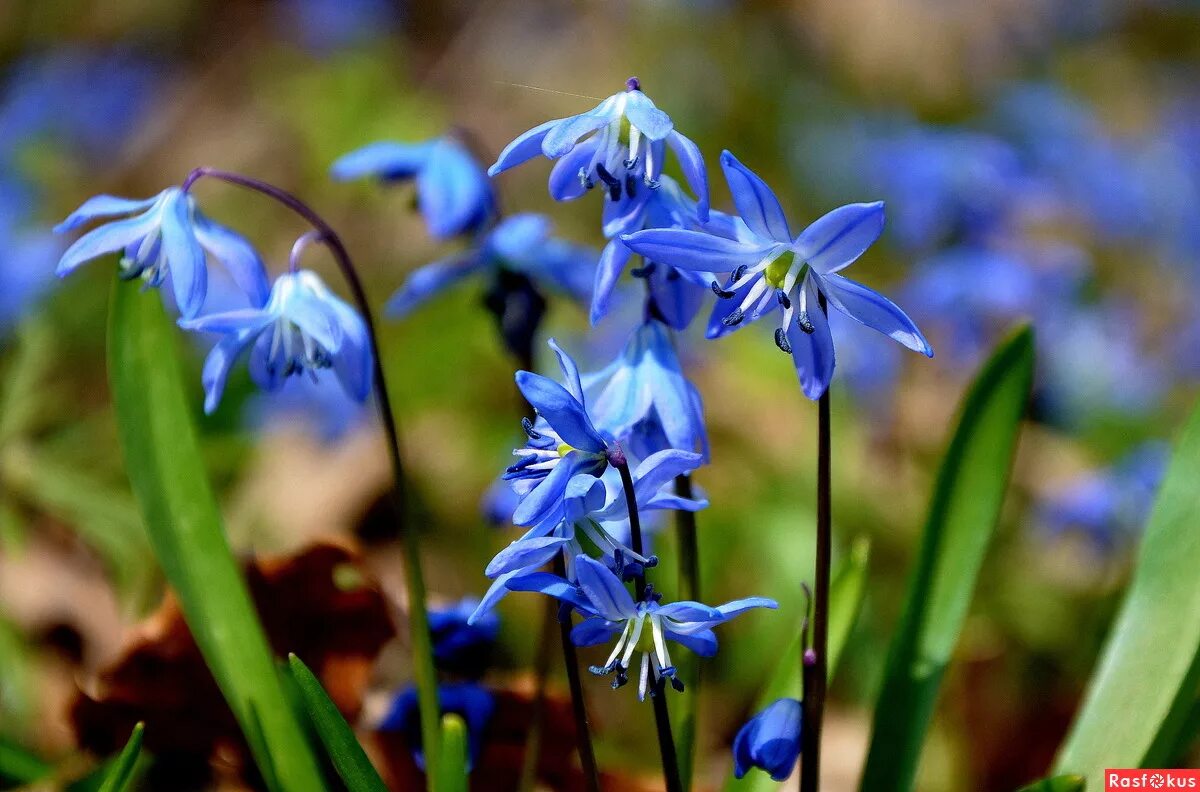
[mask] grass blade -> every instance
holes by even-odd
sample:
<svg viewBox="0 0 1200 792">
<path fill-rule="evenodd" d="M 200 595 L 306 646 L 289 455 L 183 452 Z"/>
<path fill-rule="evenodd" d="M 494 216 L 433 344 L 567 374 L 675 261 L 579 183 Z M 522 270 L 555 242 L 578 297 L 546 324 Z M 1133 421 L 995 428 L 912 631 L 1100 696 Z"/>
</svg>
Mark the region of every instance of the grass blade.
<svg viewBox="0 0 1200 792">
<path fill-rule="evenodd" d="M 22 786 L 32 784 L 48 776 L 53 769 L 52 765 L 26 749 L 0 736 L 0 784 Z"/>
<path fill-rule="evenodd" d="M 289 655 L 289 662 L 292 675 L 296 682 L 309 717 L 336 770 L 350 792 L 387 792 L 387 788 L 368 758 L 351 729 L 310 669 L 296 655 Z"/>
<path fill-rule="evenodd" d="M 468 792 L 468 736 L 467 727 L 463 719 L 457 714 L 449 713 L 442 716 L 442 735 L 443 751 L 441 768 L 441 782 L 437 787 L 442 792 Z"/>
<path fill-rule="evenodd" d="M 891 646 L 881 691 L 875 710 L 873 731 L 861 788 L 873 792 L 911 789 L 924 739 L 933 713 L 943 673 L 959 635 L 975 586 L 977 576 L 997 523 L 1011 471 L 1022 416 L 1027 405 L 1033 376 L 1034 351 L 1032 330 L 1024 326 L 1002 343 L 984 366 L 965 398 L 956 429 L 938 473 L 916 566 L 910 580 L 903 614 Z"/>
<path fill-rule="evenodd" d="M 1195 409 L 1179 441 L 1144 534 L 1132 580 L 1081 709 L 1056 762 L 1056 772 L 1077 772 L 1095 780 L 1089 788 L 1101 789 L 1105 767 L 1161 767 L 1170 757 L 1186 727 L 1200 679 L 1200 541 L 1195 521 L 1200 508 L 1200 410 Z"/>
<path fill-rule="evenodd" d="M 144 729 L 144 723 L 139 722 L 135 726 L 127 743 L 110 768 L 98 792 L 125 792 L 134 778 L 134 770 L 141 751 Z"/>
<path fill-rule="evenodd" d="M 177 594 L 187 622 L 212 673 L 245 733 L 254 728 L 254 712 L 260 716 L 264 744 L 253 745 L 256 761 L 265 766 L 272 762 L 280 785 L 290 792 L 323 790 L 318 764 L 286 699 L 247 588 L 226 539 L 218 509 L 202 461 L 178 363 L 173 354 L 176 330 L 165 313 L 158 292 L 141 293 L 136 284 L 116 283 L 112 294 L 108 346 L 110 380 L 121 444 L 128 474 L 156 557 Z"/>
<path fill-rule="evenodd" d="M 1017 792 L 1082 792 L 1085 788 L 1085 779 L 1078 775 L 1061 775 L 1041 780 L 1022 788 Z"/>
</svg>

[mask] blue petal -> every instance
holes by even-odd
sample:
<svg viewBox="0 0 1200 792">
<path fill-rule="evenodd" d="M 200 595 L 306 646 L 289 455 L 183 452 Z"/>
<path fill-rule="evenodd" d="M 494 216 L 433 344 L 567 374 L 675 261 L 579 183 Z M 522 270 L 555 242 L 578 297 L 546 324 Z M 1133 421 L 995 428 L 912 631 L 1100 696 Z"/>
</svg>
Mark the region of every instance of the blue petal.
<svg viewBox="0 0 1200 792">
<path fill-rule="evenodd" d="M 801 752 L 802 705 L 797 699 L 781 698 L 769 705 L 753 717 L 742 727 L 734 741 L 735 776 L 740 779 L 753 767 L 759 767 L 764 770 L 776 781 L 785 781 L 790 774 Z"/>
<path fill-rule="evenodd" d="M 890 337 L 906 347 L 930 357 L 934 356 L 932 348 L 911 319 L 897 306 L 885 297 L 863 285 L 839 275 L 826 275 L 819 280 L 831 304 L 839 310 L 857 321 Z"/>
<path fill-rule="evenodd" d="M 248 368 L 253 382 L 262 389 L 271 392 L 278 391 L 288 378 L 282 370 L 272 364 L 271 356 L 272 340 L 272 333 L 261 333 L 257 338 L 251 350 L 248 363 Z"/>
<path fill-rule="evenodd" d="M 187 198 L 180 190 L 174 190 L 165 198 L 161 211 L 161 226 L 163 254 L 170 272 L 176 303 L 183 317 L 194 318 L 203 306 L 207 283 L 206 258 L 191 227 L 191 212 Z"/>
<path fill-rule="evenodd" d="M 553 119 L 537 126 L 523 133 L 507 145 L 502 151 L 493 165 L 489 167 L 487 172 L 489 176 L 493 177 L 508 169 L 525 162 L 534 157 L 542 154 L 543 142 L 547 134 L 566 119 Z"/>
<path fill-rule="evenodd" d="M 241 353 L 257 331 L 253 327 L 226 336 L 213 346 L 205 360 L 202 372 L 202 383 L 205 393 L 204 409 L 206 414 L 212 414 L 219 404 L 230 371 Z"/>
<path fill-rule="evenodd" d="M 650 188 L 637 188 L 635 193 L 623 192 L 618 201 L 605 200 L 602 216 L 602 233 L 608 239 L 625 233 L 640 230 L 646 226 L 645 217 L 653 199 L 653 194 Z M 671 223 L 663 225 L 675 225 Z"/>
<path fill-rule="evenodd" d="M 571 640 L 574 645 L 582 647 L 592 646 L 606 642 L 612 638 L 620 628 L 619 624 L 615 624 L 599 616 L 592 616 L 574 626 L 571 632 Z"/>
<path fill-rule="evenodd" d="M 668 624 L 664 624 L 664 632 L 668 638 L 686 647 L 699 656 L 708 657 L 715 655 L 718 649 L 718 642 L 716 636 L 711 629 L 705 628 L 683 632 L 674 629 Z"/>
<path fill-rule="evenodd" d="M 807 277 L 803 288 L 808 290 L 807 302 L 809 319 L 815 332 L 805 334 L 794 320 L 786 333 L 792 348 L 792 358 L 804 393 L 809 399 L 816 400 L 825 392 L 832 378 L 835 362 L 834 346 L 826 315 L 818 306 L 817 297 Z"/>
<path fill-rule="evenodd" d="M 588 190 L 580 176 L 580 171 L 588 167 L 596 151 L 597 143 L 594 139 L 590 139 L 576 147 L 569 153 L 557 161 L 552 168 L 548 182 L 549 195 L 557 201 L 568 201 L 576 199 L 586 194 Z"/>
<path fill-rule="evenodd" d="M 77 209 L 52 229 L 56 234 L 72 230 L 92 220 L 139 213 L 148 209 L 160 198 L 161 194 L 147 199 L 137 200 L 108 195 L 100 195 L 89 198 Z"/>
<path fill-rule="evenodd" d="M 720 613 L 722 620 L 732 619 L 748 610 L 757 608 L 778 609 L 778 603 L 772 599 L 760 597 L 751 597 L 736 600 L 717 606 L 716 610 Z"/>
<path fill-rule="evenodd" d="M 331 167 L 331 174 L 334 179 L 347 180 L 370 176 L 388 180 L 411 178 L 424 166 L 436 142 L 432 141 L 413 144 L 383 141 L 370 144 L 340 157 Z"/>
<path fill-rule="evenodd" d="M 650 229 L 619 237 L 628 247 L 648 260 L 684 269 L 711 272 L 732 272 L 742 265 L 751 267 L 761 262 L 774 245 L 770 243 L 750 244 L 701 232 L 678 229 Z"/>
<path fill-rule="evenodd" d="M 262 259 L 254 248 L 245 238 L 233 231 L 212 221 L 198 210 L 193 210 L 193 227 L 195 236 L 200 245 L 222 263 L 237 285 L 248 297 L 253 307 L 262 307 L 268 300 L 270 289 L 267 273 Z"/>
<path fill-rule="evenodd" d="M 701 152 L 694 142 L 676 131 L 672 131 L 665 140 L 678 159 L 685 178 L 697 198 L 696 212 L 700 222 L 705 223 L 710 219 L 710 197 L 706 166 Z"/>
<path fill-rule="evenodd" d="M 718 610 L 702 603 L 691 601 L 678 601 L 659 607 L 655 614 L 683 623 L 694 622 L 699 623 L 722 620 L 722 615 Z"/>
<path fill-rule="evenodd" d="M 596 454 L 606 450 L 607 445 L 595 429 L 580 402 L 562 386 L 552 380 L 529 372 L 521 371 L 516 374 L 516 384 L 526 399 L 562 438 L 568 445 L 586 452 Z"/>
<path fill-rule="evenodd" d="M 885 221 L 884 202 L 845 205 L 833 210 L 812 223 L 797 238 L 795 243 L 798 254 L 820 274 L 833 273 L 853 263 L 881 235 Z"/>
<path fill-rule="evenodd" d="M 558 462 L 550 471 L 522 500 L 513 514 L 512 519 L 515 525 L 523 527 L 540 524 L 552 510 L 562 507 L 562 500 L 567 484 L 573 476 L 579 472 L 579 465 L 574 457 L 580 457 L 578 453 L 572 452 Z"/>
<path fill-rule="evenodd" d="M 492 207 L 491 185 L 480 167 L 466 150 L 454 140 L 444 139 L 435 144 L 425 165 L 416 176 L 419 207 L 432 236 L 443 239 L 469 230 L 489 214 Z"/>
<path fill-rule="evenodd" d="M 635 488 L 639 504 L 656 494 L 665 486 L 673 482 L 677 476 L 686 474 L 697 468 L 702 462 L 701 454 L 675 449 L 666 449 L 653 454 L 642 462 L 634 472 Z"/>
<path fill-rule="evenodd" d="M 761 237 L 787 243 L 792 241 L 786 218 L 776 196 L 764 181 L 735 158 L 727 149 L 721 156 L 721 164 L 735 204 L 742 219 L 753 233 Z"/>
<path fill-rule="evenodd" d="M 516 575 L 507 582 L 510 591 L 541 593 L 553 597 L 573 606 L 585 613 L 591 613 L 591 605 L 587 598 L 582 594 L 578 588 L 560 576 L 542 572 L 537 572 L 525 575 Z"/>
<path fill-rule="evenodd" d="M 159 211 L 155 210 L 134 217 L 109 223 L 95 229 L 82 236 L 64 252 L 56 268 L 56 274 L 60 277 L 64 277 L 82 264 L 104 255 L 125 250 L 127 246 L 139 242 L 149 234 L 156 232 L 159 221 Z"/>
<path fill-rule="evenodd" d="M 488 235 L 486 246 L 489 255 L 496 257 L 509 264 L 523 262 L 531 258 L 540 246 L 545 244 L 551 233 L 552 223 L 546 215 L 531 213 L 521 213 L 504 218 Z"/>
<path fill-rule="evenodd" d="M 638 128 L 645 137 L 652 141 L 662 140 L 670 134 L 673 128 L 673 123 L 670 117 L 664 112 L 655 107 L 654 103 L 643 93 L 639 90 L 625 92 L 625 106 L 624 113 L 634 127 Z"/>
<path fill-rule="evenodd" d="M 637 606 L 622 581 L 603 564 L 585 555 L 578 555 L 575 561 L 575 574 L 578 584 L 590 602 L 595 613 L 611 621 L 621 621 L 636 616 Z"/>
<path fill-rule="evenodd" d="M 559 346 L 555 339 L 551 338 L 547 343 L 555 354 L 562 374 L 565 388 L 582 406 L 586 405 L 578 367 L 574 359 Z"/>
<path fill-rule="evenodd" d="M 334 299 L 331 304 L 338 317 L 338 321 L 342 331 L 342 343 L 334 357 L 334 368 L 336 375 L 348 394 L 358 401 L 363 402 L 371 392 L 374 369 L 370 340 L 364 320 L 354 308 L 339 299 Z"/>
<path fill-rule="evenodd" d="M 311 337 L 333 355 L 340 350 L 345 338 L 345 333 L 337 307 L 340 302 L 325 285 L 317 274 L 309 270 L 301 270 L 295 273 L 287 273 L 277 278 L 275 289 L 279 295 L 278 300 L 269 301 L 268 309 L 276 308 L 280 317 L 285 318 Z"/>
<path fill-rule="evenodd" d="M 387 315 L 394 318 L 404 318 L 414 309 L 444 289 L 479 270 L 483 264 L 479 258 L 471 256 L 465 257 L 456 255 L 421 267 L 411 273 L 402 286 L 389 299 L 384 310 Z"/>
<path fill-rule="evenodd" d="M 498 602 L 509 592 L 508 583 L 522 571 L 515 570 L 502 575 L 495 579 L 474 611 L 468 618 L 468 624 L 473 625 L 487 618 Z"/>
<path fill-rule="evenodd" d="M 549 158 L 555 159 L 569 153 L 580 138 L 599 129 L 618 118 L 618 94 L 606 99 L 593 109 L 585 113 L 564 119 L 553 126 L 542 140 L 542 153 Z"/>
<path fill-rule="evenodd" d="M 520 569 L 537 568 L 553 559 L 563 545 L 570 543 L 568 538 L 552 537 L 538 537 L 515 541 L 498 553 L 485 568 L 485 575 L 490 578 L 494 578 L 505 573 Z"/>
<path fill-rule="evenodd" d="M 176 322 L 182 329 L 205 333 L 236 334 L 248 329 L 259 331 L 273 321 L 272 316 L 260 309 L 236 309 L 231 311 L 206 314 L 193 319 L 181 319 Z"/>
<path fill-rule="evenodd" d="M 612 293 L 632 254 L 631 250 L 619 240 L 615 239 L 609 241 L 601 253 L 595 275 L 590 312 L 590 321 L 594 325 L 609 312 Z"/>
</svg>

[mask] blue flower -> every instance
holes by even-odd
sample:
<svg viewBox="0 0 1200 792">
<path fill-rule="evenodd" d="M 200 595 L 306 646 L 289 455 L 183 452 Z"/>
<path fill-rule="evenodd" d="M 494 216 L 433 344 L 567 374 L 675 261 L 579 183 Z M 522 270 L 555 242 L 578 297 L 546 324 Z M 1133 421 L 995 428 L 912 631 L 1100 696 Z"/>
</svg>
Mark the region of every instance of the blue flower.
<svg viewBox="0 0 1200 792">
<path fill-rule="evenodd" d="M 618 358 L 604 369 L 585 378 L 585 388 L 591 396 L 591 415 L 600 430 L 607 431 L 636 454 L 643 457 L 667 448 L 702 452 L 707 459 L 708 441 L 704 424 L 702 402 L 699 392 L 685 376 L 668 330 L 661 322 L 649 318 L 635 330 Z"/>
<path fill-rule="evenodd" d="M 831 306 L 913 350 L 932 357 L 932 349 L 910 318 L 887 298 L 837 273 L 855 261 L 880 235 L 884 222 L 883 203 L 849 205 L 834 209 L 793 238 L 777 197 L 763 181 L 726 151 L 722 155 L 722 165 L 741 218 L 753 236 L 736 240 L 701 232 L 678 229 L 647 230 L 620 237 L 633 250 L 651 260 L 690 270 L 733 273 L 724 288 L 713 280 L 713 287 L 722 301 L 715 308 L 708 334 L 713 339 L 762 316 L 778 304 L 783 317 L 774 337 L 781 350 L 791 354 L 805 395 L 814 400 L 826 391 L 834 369 L 834 348 L 825 313 L 817 304 L 822 295 Z"/>
<path fill-rule="evenodd" d="M 452 713 L 461 716 L 466 725 L 468 737 L 468 771 L 478 761 L 483 745 L 483 740 L 495 709 L 495 702 L 492 693 L 484 687 L 474 683 L 444 683 L 438 686 L 438 699 L 443 714 Z M 424 771 L 425 765 L 420 725 L 418 695 L 415 686 L 409 686 L 395 698 L 390 709 L 378 726 L 381 731 L 402 731 L 419 768 Z"/>
<path fill-rule="evenodd" d="M 401 288 L 390 299 L 385 309 L 390 317 L 401 318 L 438 293 L 469 276 L 490 271 L 494 275 L 506 271 L 526 276 L 536 283 L 556 289 L 581 302 L 588 298 L 597 254 L 593 249 L 553 237 L 550 219 L 542 215 L 523 213 L 505 218 L 481 238 L 478 244 L 464 251 L 422 267 L 412 273 Z"/>
<path fill-rule="evenodd" d="M 190 319 L 198 315 L 204 303 L 207 287 L 206 252 L 221 262 L 255 306 L 266 303 L 269 288 L 265 268 L 255 249 L 238 234 L 209 220 L 195 205 L 193 197 L 178 187 L 171 187 L 149 199 L 137 200 L 101 195 L 89 199 L 54 229 L 58 233 L 73 230 L 90 221 L 104 218 L 107 222 L 82 236 L 65 251 L 56 270 L 60 277 L 66 276 L 82 264 L 108 254 L 124 251 L 120 266 L 123 279 L 143 278 L 149 286 L 159 287 L 169 275 L 176 303 L 183 317 Z"/>
<path fill-rule="evenodd" d="M 0 338 L 33 307 L 38 299 L 53 283 L 53 264 L 60 254 L 62 247 L 57 239 L 44 230 L 27 226 L 25 217 L 31 198 L 25 185 L 16 180 L 0 180 Z"/>
<path fill-rule="evenodd" d="M 761 711 L 741 727 L 733 743 L 734 767 L 735 777 L 741 779 L 753 767 L 761 768 L 776 781 L 784 781 L 789 777 L 801 752 L 802 704 L 796 699 L 780 698 Z"/>
<path fill-rule="evenodd" d="M 569 576 L 573 575 L 574 560 L 584 552 L 581 538 L 600 550 L 606 561 L 619 576 L 629 578 L 656 564 L 657 558 L 636 553 L 615 535 L 627 535 L 628 510 L 620 478 L 610 467 L 601 478 L 584 473 L 576 475 L 568 482 L 560 503 L 548 510 L 539 522 L 495 556 L 485 570 L 486 576 L 494 581 L 472 616 L 473 621 L 482 618 L 508 593 L 510 580 L 533 573 L 561 553 Z M 661 510 L 697 511 L 707 507 L 708 502 L 702 498 L 683 498 L 674 493 L 673 482 L 677 476 L 689 473 L 702 462 L 699 454 L 669 449 L 653 455 L 639 464 L 631 473 L 639 514 L 649 514 Z"/>
<path fill-rule="evenodd" d="M 311 52 L 322 55 L 350 48 L 389 34 L 398 21 L 399 5 L 389 0 L 287 0 L 277 8 L 279 21 L 299 44 Z"/>
<path fill-rule="evenodd" d="M 576 584 L 550 573 L 536 573 L 515 579 L 508 585 L 514 590 L 544 593 L 574 607 L 586 618 L 572 629 L 572 641 L 578 646 L 592 646 L 611 640 L 614 635 L 620 636 L 605 664 L 589 669 L 597 675 L 615 674 L 613 689 L 628 682 L 628 674 L 634 650 L 643 649 L 639 688 L 640 700 L 653 687 L 654 692 L 661 690 L 664 679 L 679 691 L 683 689 L 667 647 L 667 640 L 681 644 L 704 658 L 714 655 L 718 647 L 713 628 L 753 608 L 777 608 L 776 601 L 758 597 L 744 598 L 714 608 L 691 600 L 661 605 L 658 596 L 649 588 L 636 603 L 620 578 L 602 563 L 582 554 L 575 559 Z"/>
<path fill-rule="evenodd" d="M 685 177 L 699 199 L 701 217 L 707 218 L 709 201 L 706 169 L 699 149 L 692 141 L 675 131 L 672 120 L 643 93 L 638 78 L 629 78 L 625 91 L 610 96 L 594 108 L 579 115 L 548 121 L 521 134 L 505 148 L 487 172 L 491 177 L 540 155 L 557 161 L 548 180 L 550 195 L 560 201 L 577 199 L 598 184 L 602 184 L 607 195 L 614 204 L 644 201 L 659 185 L 666 146 L 671 148 L 680 163 Z"/>
<path fill-rule="evenodd" d="M 307 374 L 315 379 L 319 371 L 332 368 L 347 394 L 360 401 L 365 400 L 371 389 L 372 377 L 371 349 L 365 323 L 353 308 L 330 292 L 317 275 L 307 269 L 280 275 L 272 287 L 269 299 L 264 307 L 209 314 L 195 319 L 181 319 L 178 324 L 185 329 L 222 335 L 205 360 L 202 378 L 206 394 L 205 411 L 211 414 L 218 405 L 230 370 L 244 349 L 253 343 L 249 364 L 251 376 L 260 387 L 270 391 L 278 390 L 289 376 Z"/>
<path fill-rule="evenodd" d="M 538 414 L 535 423 L 524 418 L 523 425 L 528 439 L 525 447 L 513 451 L 519 460 L 507 469 L 505 476 L 522 499 L 513 515 L 513 523 L 519 526 L 539 525 L 556 509 L 561 509 L 568 482 L 578 473 L 600 476 L 608 465 L 609 443 L 596 429 L 587 413 L 578 369 L 573 359 L 551 339 L 548 344 L 556 352 L 566 387 L 545 377 L 526 371 L 516 372 L 517 387 Z"/>
<path fill-rule="evenodd" d="M 429 609 L 429 627 L 433 643 L 434 660 L 440 669 L 464 676 L 474 678 L 481 677 L 489 661 L 489 653 L 497 638 L 500 626 L 499 617 L 492 613 L 472 621 L 468 621 L 479 605 L 478 598 L 466 597 L 449 607 Z"/>
<path fill-rule="evenodd" d="M 482 229 L 495 213 L 495 198 L 490 181 L 467 148 L 451 134 L 420 143 L 377 142 L 345 155 L 333 164 L 331 171 L 334 179 L 343 180 L 372 176 L 388 182 L 415 179 L 418 206 L 433 237 L 443 239 Z"/>
</svg>

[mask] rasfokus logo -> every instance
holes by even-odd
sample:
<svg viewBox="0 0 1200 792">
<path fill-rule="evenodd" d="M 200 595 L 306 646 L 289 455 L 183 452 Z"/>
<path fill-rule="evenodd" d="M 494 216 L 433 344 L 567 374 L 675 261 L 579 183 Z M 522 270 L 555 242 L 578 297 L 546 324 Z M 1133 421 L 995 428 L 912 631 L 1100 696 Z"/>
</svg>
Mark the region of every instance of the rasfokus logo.
<svg viewBox="0 0 1200 792">
<path fill-rule="evenodd" d="M 1112 792 L 1116 790 L 1157 790 L 1190 789 L 1200 790 L 1200 770 L 1180 769 L 1106 769 L 1105 774 L 1105 792 Z"/>
</svg>

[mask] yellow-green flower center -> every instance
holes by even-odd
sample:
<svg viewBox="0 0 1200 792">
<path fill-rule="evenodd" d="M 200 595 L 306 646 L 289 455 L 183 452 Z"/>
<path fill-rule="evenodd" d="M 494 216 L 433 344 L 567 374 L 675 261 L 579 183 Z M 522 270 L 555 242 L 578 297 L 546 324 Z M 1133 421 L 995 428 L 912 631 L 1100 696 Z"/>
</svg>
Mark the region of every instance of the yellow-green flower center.
<svg viewBox="0 0 1200 792">
<path fill-rule="evenodd" d="M 787 275 L 794 262 L 794 253 L 791 251 L 786 251 L 767 265 L 764 275 L 765 280 L 775 289 L 782 289 Z"/>
<path fill-rule="evenodd" d="M 564 457 L 570 452 L 576 450 L 574 447 L 564 442 L 560 444 L 557 448 L 557 452 L 560 457 Z"/>
</svg>

